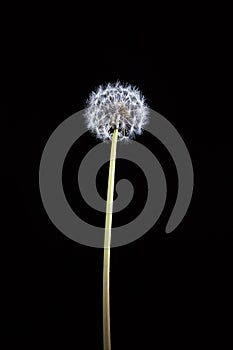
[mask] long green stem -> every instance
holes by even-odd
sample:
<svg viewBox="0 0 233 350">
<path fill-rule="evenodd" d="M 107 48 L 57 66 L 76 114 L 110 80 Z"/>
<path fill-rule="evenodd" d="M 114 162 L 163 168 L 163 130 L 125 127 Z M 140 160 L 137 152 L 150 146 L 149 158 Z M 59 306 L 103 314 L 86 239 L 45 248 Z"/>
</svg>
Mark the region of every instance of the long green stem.
<svg viewBox="0 0 233 350">
<path fill-rule="evenodd" d="M 109 293 L 110 275 L 110 251 L 111 237 L 112 215 L 113 199 L 114 189 L 115 167 L 116 153 L 117 143 L 118 129 L 116 128 L 113 133 L 112 140 L 111 149 L 109 170 L 108 183 L 107 200 L 106 205 L 105 233 L 104 244 L 104 252 L 103 275 L 103 336 L 104 350 L 111 350 L 110 320 L 110 297 Z"/>
</svg>

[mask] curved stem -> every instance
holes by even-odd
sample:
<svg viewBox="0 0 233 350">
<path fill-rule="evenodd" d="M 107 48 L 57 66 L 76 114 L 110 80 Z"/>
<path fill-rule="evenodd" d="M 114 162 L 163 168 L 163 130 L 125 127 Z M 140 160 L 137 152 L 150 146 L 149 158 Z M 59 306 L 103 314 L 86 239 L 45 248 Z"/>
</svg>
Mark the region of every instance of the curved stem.
<svg viewBox="0 0 233 350">
<path fill-rule="evenodd" d="M 113 133 L 111 148 L 109 169 L 108 182 L 107 198 L 106 207 L 105 230 L 104 245 L 104 252 L 103 275 L 103 338 L 104 350 L 110 350 L 111 348 L 110 321 L 110 295 L 109 291 L 110 273 L 110 253 L 111 237 L 112 215 L 113 199 L 114 189 L 115 167 L 116 153 L 117 143 L 118 129 L 116 128 Z"/>
</svg>

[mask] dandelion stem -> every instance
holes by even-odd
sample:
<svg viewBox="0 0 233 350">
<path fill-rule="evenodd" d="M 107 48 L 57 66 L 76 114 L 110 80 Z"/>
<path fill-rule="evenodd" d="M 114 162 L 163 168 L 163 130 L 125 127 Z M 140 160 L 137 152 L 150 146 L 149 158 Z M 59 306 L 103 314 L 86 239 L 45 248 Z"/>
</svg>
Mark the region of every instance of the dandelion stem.
<svg viewBox="0 0 233 350">
<path fill-rule="evenodd" d="M 110 320 L 110 295 L 109 291 L 110 277 L 110 251 L 111 237 L 112 215 L 113 200 L 114 188 L 115 168 L 116 152 L 117 144 L 118 130 L 116 127 L 113 132 L 111 147 L 108 182 L 107 198 L 106 207 L 105 229 L 104 246 L 104 251 L 103 274 L 103 338 L 104 350 L 110 350 L 111 348 Z"/>
</svg>

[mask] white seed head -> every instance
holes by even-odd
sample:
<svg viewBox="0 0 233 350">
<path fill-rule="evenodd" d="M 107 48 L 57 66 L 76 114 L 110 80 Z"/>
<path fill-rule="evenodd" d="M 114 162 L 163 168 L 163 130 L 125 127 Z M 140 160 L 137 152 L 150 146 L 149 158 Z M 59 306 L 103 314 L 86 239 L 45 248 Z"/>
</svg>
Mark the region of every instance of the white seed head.
<svg viewBox="0 0 233 350">
<path fill-rule="evenodd" d="M 119 82 L 112 84 L 109 83 L 105 86 L 99 86 L 96 91 L 91 93 L 88 100 L 84 115 L 86 119 L 87 127 L 90 131 L 103 141 L 107 141 L 112 139 L 112 133 L 114 128 L 118 128 L 118 141 L 127 141 L 135 137 L 136 134 L 141 134 L 143 127 L 147 124 L 148 120 L 149 109 L 145 102 L 145 99 L 138 89 L 128 84 L 122 84 Z"/>
</svg>

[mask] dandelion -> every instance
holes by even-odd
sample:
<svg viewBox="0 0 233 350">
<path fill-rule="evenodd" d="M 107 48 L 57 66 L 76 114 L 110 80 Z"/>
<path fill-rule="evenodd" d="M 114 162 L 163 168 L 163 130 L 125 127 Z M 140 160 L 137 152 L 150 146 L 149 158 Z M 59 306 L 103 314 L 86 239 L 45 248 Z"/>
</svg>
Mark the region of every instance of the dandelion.
<svg viewBox="0 0 233 350">
<path fill-rule="evenodd" d="M 141 134 L 144 126 L 148 123 L 148 119 L 149 109 L 145 102 L 145 99 L 139 90 L 129 84 L 122 84 L 116 81 L 116 83 L 98 87 L 96 91 L 91 93 L 88 100 L 84 115 L 87 126 L 91 133 L 104 142 L 111 142 L 111 148 L 109 169 L 105 224 L 104 249 L 103 276 L 103 336 L 104 350 L 111 350 L 110 322 L 109 282 L 110 280 L 110 254 L 111 238 L 112 216 L 114 184 L 117 141 L 128 141 L 136 136 Z"/>
</svg>

